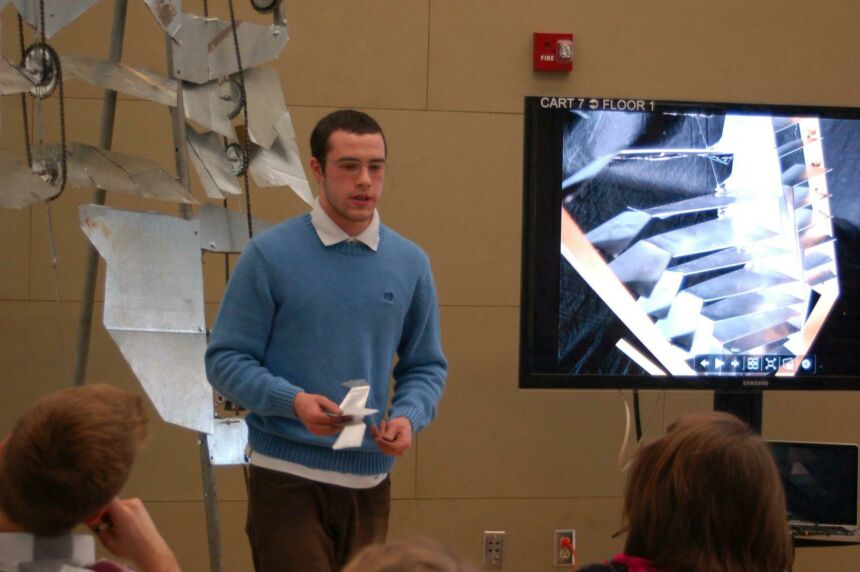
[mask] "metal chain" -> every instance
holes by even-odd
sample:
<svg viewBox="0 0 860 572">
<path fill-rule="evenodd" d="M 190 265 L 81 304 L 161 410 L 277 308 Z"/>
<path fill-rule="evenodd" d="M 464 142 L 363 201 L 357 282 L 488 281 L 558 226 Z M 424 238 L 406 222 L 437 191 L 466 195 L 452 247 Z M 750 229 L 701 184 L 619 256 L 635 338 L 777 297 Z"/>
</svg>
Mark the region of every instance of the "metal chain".
<svg viewBox="0 0 860 572">
<path fill-rule="evenodd" d="M 46 40 L 45 15 L 44 0 L 40 0 L 40 21 L 41 41 L 43 44 L 47 43 Z"/>
<path fill-rule="evenodd" d="M 67 163 L 67 151 L 66 128 L 64 100 L 64 92 L 62 70 L 59 55 L 56 59 L 57 71 L 57 77 L 59 92 L 59 109 L 60 121 L 61 143 L 61 172 L 62 178 L 59 193 L 49 200 L 53 200 L 63 193 L 66 186 L 68 170 Z"/>
<path fill-rule="evenodd" d="M 62 178 L 60 184 L 59 192 L 47 201 L 52 201 L 58 198 L 63 192 L 65 188 L 67 179 L 67 155 L 64 102 L 64 94 L 61 62 L 58 54 L 54 51 L 59 97 L 60 128 L 61 134 L 61 152 L 60 161 Z M 45 20 L 45 0 L 40 0 L 40 16 L 41 38 L 42 43 L 47 49 L 47 42 Z M 43 70 L 45 67 L 43 59 Z"/>
<path fill-rule="evenodd" d="M 47 44 L 46 36 L 44 0 L 40 0 L 39 5 L 40 10 L 39 19 L 39 36 L 42 40 L 36 45 L 42 47 L 35 52 L 42 55 L 42 74 L 48 67 L 48 58 L 52 58 L 56 67 L 56 79 L 59 89 L 59 102 L 61 145 L 60 165 L 62 178 L 58 193 L 47 199 L 47 203 L 58 198 L 65 190 L 67 175 L 67 151 L 65 117 L 63 80 L 62 79 L 62 70 L 59 55 Z M 28 166 L 32 169 L 33 159 L 27 107 L 26 93 L 21 93 L 25 143 Z M 26 51 L 24 39 L 23 19 L 19 12 L 18 17 L 19 43 L 22 56 L 22 66 Z"/>
<path fill-rule="evenodd" d="M 253 238 L 253 231 L 250 192 L 247 170 L 248 171 L 250 156 L 250 136 L 248 118 L 248 104 L 245 87 L 244 75 L 238 38 L 237 24 L 234 12 L 233 4 L 233 0 L 228 0 L 228 4 L 231 22 L 234 44 L 238 68 L 240 93 L 243 104 L 243 116 L 245 127 L 245 136 L 242 142 L 243 154 L 244 186 L 245 192 L 247 221 L 249 238 Z"/>
<path fill-rule="evenodd" d="M 32 168 L 32 153 L 30 141 L 29 122 L 27 107 L 27 101 L 26 92 L 22 92 L 21 97 L 23 120 L 25 145 L 28 168 Z M 17 16 L 18 24 L 19 40 L 21 55 L 21 61 L 23 65 L 26 49 L 24 39 L 24 35 L 23 18 L 19 12 Z"/>
</svg>

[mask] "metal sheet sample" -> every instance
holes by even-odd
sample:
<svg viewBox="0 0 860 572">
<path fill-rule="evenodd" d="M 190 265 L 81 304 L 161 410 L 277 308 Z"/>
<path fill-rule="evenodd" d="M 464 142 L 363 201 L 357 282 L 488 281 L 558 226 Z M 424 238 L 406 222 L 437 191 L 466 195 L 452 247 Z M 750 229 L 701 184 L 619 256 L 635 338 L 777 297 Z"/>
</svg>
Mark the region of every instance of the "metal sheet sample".
<svg viewBox="0 0 860 572">
<path fill-rule="evenodd" d="M 718 218 L 657 235 L 648 239 L 652 243 L 678 257 L 714 251 L 721 249 L 747 245 L 773 237 L 777 234 L 764 228 L 750 225 L 744 226 L 738 224 L 730 218 Z"/>
<path fill-rule="evenodd" d="M 593 244 L 611 256 L 617 256 L 632 242 L 653 217 L 644 212 L 632 210 L 627 210 L 588 232 L 587 236 Z"/>
<path fill-rule="evenodd" d="M 122 93 L 164 105 L 175 107 L 177 99 L 177 81 L 166 77 L 144 68 L 135 67 L 119 62 L 112 62 L 82 55 L 64 54 L 61 58 L 64 79 L 73 78 L 95 84 Z"/>
<path fill-rule="evenodd" d="M 9 95 L 29 92 L 28 91 L 35 85 L 22 70 L 22 69 L 4 59 L 0 58 L 0 95 Z"/>
<path fill-rule="evenodd" d="M 210 434 L 213 430 L 213 411 L 212 390 L 206 379 L 203 358 L 206 347 L 206 338 L 198 223 L 164 215 L 117 210 L 95 205 L 80 206 L 81 228 L 106 262 L 104 324 L 165 421 Z"/>
<path fill-rule="evenodd" d="M 670 253 L 645 240 L 636 243 L 612 261 L 609 266 L 619 280 L 639 296 L 650 296 L 655 286 L 673 258 Z"/>
<path fill-rule="evenodd" d="M 297 152 L 285 149 L 279 139 L 269 150 L 258 147 L 253 148 L 249 170 L 256 184 L 260 187 L 288 186 L 303 200 L 309 205 L 313 204 L 313 196 L 303 171 L 300 158 Z"/>
<path fill-rule="evenodd" d="M 127 193 L 153 199 L 187 203 L 196 203 L 194 197 L 168 173 L 164 171 L 156 164 L 147 160 L 97 148 L 79 143 L 74 143 L 67 147 L 68 183 L 78 188 L 90 188 Z M 60 145 L 49 145 L 44 148 L 47 155 L 58 161 L 60 156 Z"/>
<path fill-rule="evenodd" d="M 200 84 L 210 80 L 230 75 L 237 72 L 238 68 L 231 25 L 229 21 L 200 17 L 185 13 L 181 15 L 181 28 L 172 40 L 172 47 L 176 78 Z M 272 60 L 278 56 L 288 41 L 287 29 L 285 25 L 275 25 L 267 26 L 239 21 L 236 26 L 238 35 L 243 67 L 247 69 Z"/>
<path fill-rule="evenodd" d="M 184 334 L 108 330 L 117 345 L 164 421 L 199 432 L 212 433 L 214 429 L 212 391 L 205 376 L 204 356 L 206 348 L 205 335 L 191 336 Z"/>
<path fill-rule="evenodd" d="M 737 198 L 733 196 L 704 195 L 689 199 L 663 205 L 643 210 L 651 216 L 662 219 L 682 214 L 715 210 L 728 206 L 736 202 Z"/>
<path fill-rule="evenodd" d="M 99 0 L 43 0 L 45 11 L 45 29 L 46 37 L 50 38 L 59 30 L 87 11 L 92 6 Z M 32 27 L 38 30 L 40 15 L 40 0 L 10 0 L 16 6 L 23 19 Z M 4 3 L 0 3 L 1 9 Z"/>
<path fill-rule="evenodd" d="M 249 123 L 248 128 L 252 142 L 269 150 L 278 136 L 278 132 L 275 127 L 287 111 L 277 73 L 271 69 L 249 69 L 244 72 L 245 86 L 248 108 L 250 112 L 248 118 Z"/>
<path fill-rule="evenodd" d="M 242 192 L 238 182 L 226 157 L 223 143 L 218 134 L 211 132 L 201 134 L 196 131 L 188 124 L 186 128 L 187 142 L 190 157 L 201 182 L 208 197 L 218 199 L 224 199 L 226 195 L 237 195 Z"/>
<path fill-rule="evenodd" d="M 218 81 L 211 81 L 199 85 L 183 81 L 183 99 L 186 118 L 202 126 L 231 139 L 236 139 L 236 134 L 229 117 L 229 112 L 235 103 L 224 99 Z"/>
<path fill-rule="evenodd" d="M 174 37 L 181 27 L 181 0 L 144 0 L 149 9 L 157 21 L 171 37 Z"/>
<path fill-rule="evenodd" d="M 313 205 L 313 195 L 304 172 L 298 146 L 295 140 L 295 134 L 289 114 L 285 112 L 275 126 L 278 137 L 269 150 L 255 146 L 252 152 L 249 170 L 256 184 L 261 187 L 288 186 L 303 200 L 309 205 Z"/>
<path fill-rule="evenodd" d="M 195 215 L 195 220 L 199 220 L 200 230 L 200 249 L 208 251 L 226 253 L 241 253 L 249 241 L 247 219 L 245 214 L 207 203 L 202 206 Z M 252 218 L 253 232 L 257 234 L 273 226 L 271 222 L 256 218 Z"/>
<path fill-rule="evenodd" d="M 247 464 L 247 458 L 245 454 L 248 438 L 248 429 L 244 419 L 240 417 L 225 419 L 215 419 L 214 434 L 208 439 L 210 462 L 214 465 L 220 466 L 237 465 Z"/>
<path fill-rule="evenodd" d="M 762 292 L 776 286 L 792 283 L 792 278 L 785 274 L 765 269 L 759 270 L 743 268 L 710 279 L 699 283 L 687 289 L 687 292 L 707 302 L 719 300 L 752 292 Z"/>
<path fill-rule="evenodd" d="M 0 152 L 0 207 L 20 209 L 35 203 L 49 199 L 58 193 L 59 189 L 45 182 L 25 165 L 21 163 L 13 156 L 4 152 Z"/>
</svg>

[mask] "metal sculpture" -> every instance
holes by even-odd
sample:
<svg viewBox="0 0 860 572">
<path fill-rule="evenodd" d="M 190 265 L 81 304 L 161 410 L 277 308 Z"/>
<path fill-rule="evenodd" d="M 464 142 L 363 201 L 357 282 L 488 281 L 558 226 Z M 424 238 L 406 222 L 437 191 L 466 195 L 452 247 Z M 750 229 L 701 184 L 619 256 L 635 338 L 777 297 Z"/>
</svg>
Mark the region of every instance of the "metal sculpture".
<svg viewBox="0 0 860 572">
<path fill-rule="evenodd" d="M 28 94 L 38 100 L 60 93 L 61 143 L 32 145 L 26 132 L 27 163 L 0 152 L 0 207 L 20 209 L 36 203 L 58 199 L 67 185 L 95 189 L 94 204 L 80 207 L 81 228 L 95 248 L 89 254 L 82 306 L 76 384 L 84 381 L 97 256 L 95 249 L 107 261 L 104 324 L 164 421 L 199 432 L 211 569 L 221 570 L 220 534 L 211 465 L 243 464 L 248 431 L 241 416 L 217 417 L 211 387 L 206 380 L 202 357 L 206 348 L 201 251 L 239 253 L 254 233 L 270 224 L 251 217 L 248 175 L 261 187 L 289 187 L 308 204 L 313 198 L 303 170 L 290 117 L 275 72 L 252 67 L 277 58 L 289 39 L 280 0 L 251 1 L 255 11 L 272 14 L 271 26 L 238 21 L 229 0 L 230 21 L 183 13 L 180 0 L 143 0 L 168 41 L 168 76 L 120 62 L 127 0 L 116 0 L 110 52 L 106 60 L 73 54 L 57 54 L 47 40 L 94 5 L 97 0 L 0 0 L 0 10 L 13 3 L 22 23 L 27 22 L 41 37 L 23 52 L 20 64 L 0 57 L 0 95 Z M 177 157 L 175 178 L 156 163 L 110 150 L 117 92 L 165 106 L 172 114 Z M 106 89 L 100 145 L 66 142 L 62 93 L 64 81 L 85 81 Z M 181 217 L 118 210 L 103 206 L 106 190 L 183 204 Z M 210 204 L 201 205 L 193 219 L 187 205 L 197 203 L 191 192 L 187 167 L 190 158 L 208 198 L 221 200 L 245 192 L 247 211 L 243 214 Z"/>
</svg>

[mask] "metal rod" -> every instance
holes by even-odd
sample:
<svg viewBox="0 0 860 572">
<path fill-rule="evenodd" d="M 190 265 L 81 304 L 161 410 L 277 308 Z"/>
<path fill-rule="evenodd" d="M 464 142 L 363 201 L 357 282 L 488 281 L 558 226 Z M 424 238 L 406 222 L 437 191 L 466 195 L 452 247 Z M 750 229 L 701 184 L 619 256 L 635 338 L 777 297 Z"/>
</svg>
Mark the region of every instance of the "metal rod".
<svg viewBox="0 0 860 572">
<path fill-rule="evenodd" d="M 207 433 L 199 433 L 199 451 L 201 468 L 210 568 L 210 572 L 223 572 L 223 553 L 218 505 L 217 490 L 209 453 L 208 438 Z M 182 81 L 177 82 L 177 104 L 175 109 L 171 109 L 176 173 L 180 183 L 187 191 L 191 192 L 188 163 L 187 140 Z M 166 32 L 165 37 L 169 78 L 174 76 L 174 65 L 172 53 L 172 39 Z M 180 207 L 180 215 L 187 220 L 192 216 L 190 205 L 183 203 Z"/>
<path fill-rule="evenodd" d="M 213 473 L 208 443 L 208 434 L 199 432 L 199 446 L 205 514 L 207 526 L 207 542 L 208 546 L 211 572 L 221 572 L 223 568 L 223 550 L 221 540 L 220 522 L 218 511 L 217 490 Z"/>
<path fill-rule="evenodd" d="M 85 266 L 85 276 L 81 299 L 78 333 L 78 343 L 73 383 L 76 387 L 85 383 L 91 333 L 96 282 L 99 256 L 95 247 L 88 242 Z M 108 60 L 114 62 L 120 62 L 122 53 L 127 9 L 127 0 L 115 0 L 112 29 Z M 116 91 L 106 89 L 103 99 L 99 145 L 102 149 L 109 150 L 112 145 L 117 95 Z M 92 203 L 103 206 L 106 201 L 106 192 L 100 189 L 94 192 Z"/>
</svg>

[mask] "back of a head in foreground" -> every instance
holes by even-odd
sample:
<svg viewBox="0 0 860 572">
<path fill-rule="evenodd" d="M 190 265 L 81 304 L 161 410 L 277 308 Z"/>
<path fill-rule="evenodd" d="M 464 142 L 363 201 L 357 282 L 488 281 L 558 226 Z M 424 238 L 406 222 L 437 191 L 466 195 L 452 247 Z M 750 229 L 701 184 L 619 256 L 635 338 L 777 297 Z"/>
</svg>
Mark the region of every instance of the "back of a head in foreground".
<svg viewBox="0 0 860 572">
<path fill-rule="evenodd" d="M 35 535 L 54 536 L 67 532 L 77 524 L 94 515 L 117 495 L 127 479 L 141 443 L 146 434 L 146 417 L 141 398 L 107 385 L 96 384 L 72 388 L 47 395 L 38 400 L 22 414 L 12 431 L 0 458 L 0 510 L 11 520 Z"/>
<path fill-rule="evenodd" d="M 344 568 L 343 572 L 477 572 L 476 568 L 469 563 L 462 560 L 444 546 L 437 542 L 426 538 L 409 538 L 392 541 L 384 544 L 376 544 L 368 546 L 361 550 L 351 562 Z"/>
<path fill-rule="evenodd" d="M 624 516 L 629 528 L 624 553 L 649 559 L 660 569 L 669 572 L 780 572 L 789 568 L 794 558 L 787 523 L 785 500 L 778 472 L 766 443 L 742 421 L 726 413 L 713 412 L 684 416 L 670 426 L 667 434 L 643 447 L 635 458 L 625 489 Z"/>
</svg>

